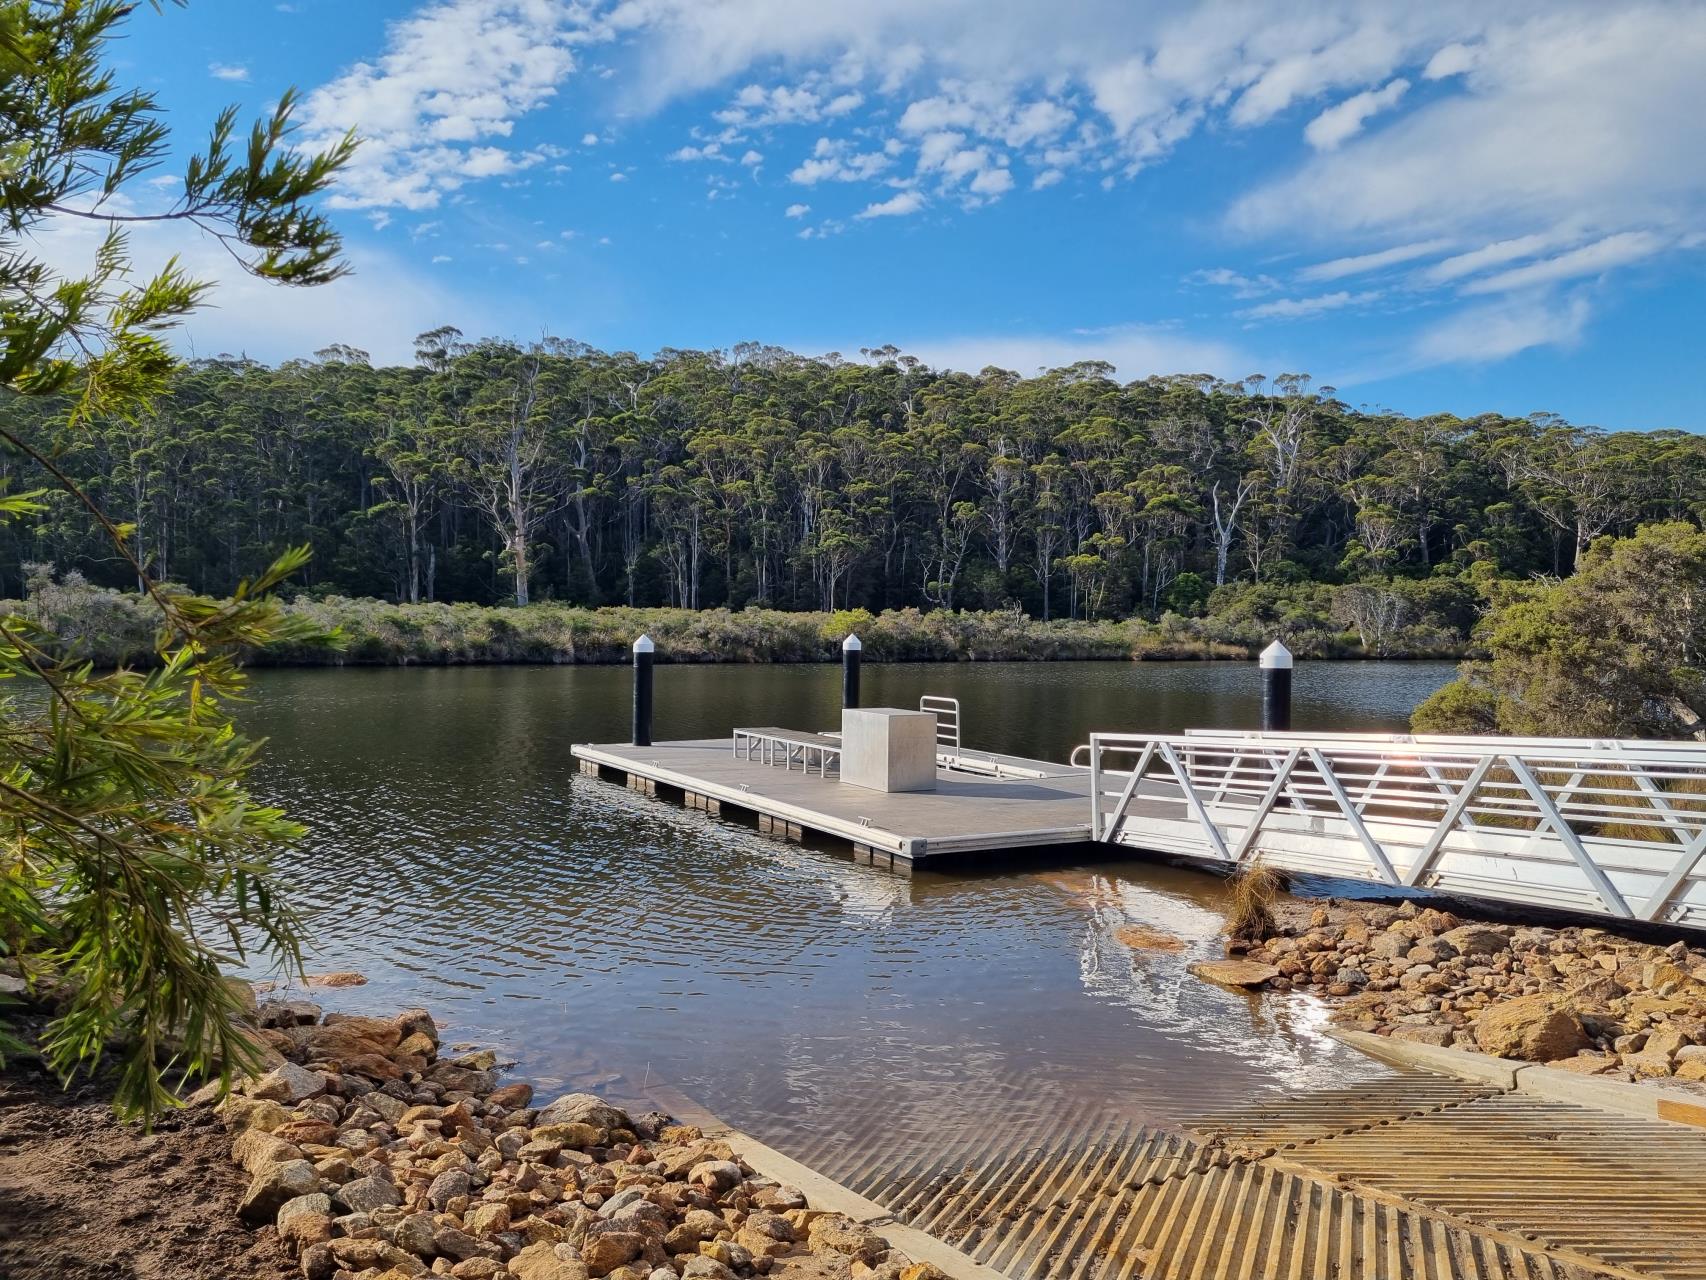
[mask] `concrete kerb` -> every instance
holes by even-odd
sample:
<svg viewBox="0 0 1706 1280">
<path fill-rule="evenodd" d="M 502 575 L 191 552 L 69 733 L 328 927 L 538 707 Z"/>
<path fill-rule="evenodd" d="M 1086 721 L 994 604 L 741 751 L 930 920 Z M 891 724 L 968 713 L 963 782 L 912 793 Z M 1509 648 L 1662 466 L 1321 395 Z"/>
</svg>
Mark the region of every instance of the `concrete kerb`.
<svg viewBox="0 0 1706 1280">
<path fill-rule="evenodd" d="M 1540 1064 L 1511 1060 L 1466 1050 L 1415 1043 L 1343 1028 L 1330 1028 L 1329 1035 L 1383 1061 L 1397 1065 L 1412 1066 L 1496 1086 L 1530 1096 L 1581 1105 L 1612 1112 L 1706 1128 L 1706 1096 L 1674 1088 L 1586 1076 Z"/>
<path fill-rule="evenodd" d="M 1373 1057 L 1394 1065 L 1415 1067 L 1509 1090 L 1518 1089 L 1517 1076 L 1528 1064 L 1474 1052 L 1407 1041 L 1339 1027 L 1328 1027 L 1328 1035 Z"/>
<path fill-rule="evenodd" d="M 838 1213 L 871 1228 L 916 1262 L 929 1262 L 956 1280 L 1010 1280 L 1003 1273 L 978 1262 L 931 1235 L 895 1220 L 884 1207 L 730 1126 L 685 1095 L 665 1086 L 652 1085 L 645 1091 L 678 1121 L 697 1126 L 705 1135 L 726 1142 L 739 1158 L 760 1175 L 801 1190 L 812 1209 Z"/>
</svg>

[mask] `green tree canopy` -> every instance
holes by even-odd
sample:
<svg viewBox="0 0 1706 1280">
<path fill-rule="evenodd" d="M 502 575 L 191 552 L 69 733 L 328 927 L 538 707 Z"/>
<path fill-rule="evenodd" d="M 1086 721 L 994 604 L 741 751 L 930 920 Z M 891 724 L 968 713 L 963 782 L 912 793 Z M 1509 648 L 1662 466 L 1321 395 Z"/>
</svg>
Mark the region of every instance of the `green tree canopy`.
<svg viewBox="0 0 1706 1280">
<path fill-rule="evenodd" d="M 1495 604 L 1476 630 L 1488 658 L 1465 663 L 1459 678 L 1417 707 L 1412 723 L 1418 731 L 1577 737 L 1700 737 L 1706 709 L 1706 533 L 1684 522 L 1643 525 L 1630 538 L 1598 538 L 1585 551 L 1577 573 L 1564 581 L 1540 585 L 1495 585 Z"/>
</svg>

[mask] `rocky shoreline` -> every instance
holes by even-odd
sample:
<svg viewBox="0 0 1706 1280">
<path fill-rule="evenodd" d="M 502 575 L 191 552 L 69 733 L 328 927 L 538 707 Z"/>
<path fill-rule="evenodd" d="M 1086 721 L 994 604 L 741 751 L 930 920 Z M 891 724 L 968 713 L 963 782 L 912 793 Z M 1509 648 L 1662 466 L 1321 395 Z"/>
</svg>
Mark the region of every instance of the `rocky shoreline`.
<svg viewBox="0 0 1706 1280">
<path fill-rule="evenodd" d="M 1657 946 L 1595 927 L 1550 928 L 1471 920 L 1411 901 L 1397 906 L 1343 899 L 1282 901 L 1273 905 L 1268 926 L 1228 940 L 1228 959 L 1191 966 L 1198 977 L 1250 989 L 1308 992 L 1330 1002 L 1335 1023 L 1396 1039 L 1466 1049 L 1610 1079 L 1672 1083 L 1706 1093 L 1706 949 L 1679 942 Z"/>
<path fill-rule="evenodd" d="M 277 1056 L 271 1069 L 216 1105 L 235 1135 L 230 1156 L 250 1177 L 237 1212 L 263 1235 L 274 1232 L 307 1280 L 397 1280 L 429 1274 L 469 1280 L 946 1280 L 936 1266 L 914 1262 L 854 1219 L 812 1208 L 799 1190 L 758 1175 L 728 1144 L 658 1112 L 634 1116 L 590 1094 L 573 1093 L 536 1107 L 529 1084 L 502 1081 L 491 1051 L 441 1058 L 436 1024 L 424 1009 L 383 1018 L 328 1013 L 305 1001 L 269 1000 L 255 1010 L 261 1035 Z M 215 1101 L 212 1089 L 191 1103 Z"/>
</svg>

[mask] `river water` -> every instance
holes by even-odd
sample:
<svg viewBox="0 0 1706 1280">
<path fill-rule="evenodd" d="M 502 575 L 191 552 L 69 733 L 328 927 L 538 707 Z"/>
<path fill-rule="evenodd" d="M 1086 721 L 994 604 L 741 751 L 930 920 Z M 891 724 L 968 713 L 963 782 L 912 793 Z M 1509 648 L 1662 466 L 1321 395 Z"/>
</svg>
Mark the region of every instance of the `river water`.
<svg viewBox="0 0 1706 1280">
<path fill-rule="evenodd" d="M 983 873 L 896 875 L 574 774 L 571 743 L 626 739 L 630 677 L 619 667 L 263 671 L 244 723 L 271 741 L 255 789 L 309 825 L 311 835 L 282 869 L 311 934 L 309 970 L 357 969 L 369 985 L 326 995 L 336 1008 L 386 1010 L 423 1004 L 448 1023 L 447 1040 L 497 1046 L 543 1088 L 593 1088 L 624 1099 L 666 1083 L 783 1150 L 815 1151 L 875 1113 L 925 1149 L 943 1133 L 976 1123 L 1042 1124 L 1086 1112 L 1161 1123 L 1268 1088 L 1324 1086 L 1381 1074 L 1383 1069 L 1323 1036 L 1321 1010 L 1305 997 L 1242 997 L 1188 977 L 1186 963 L 1218 955 L 1223 884 L 1205 874 L 1138 861 L 1079 867 L 999 862 Z M 1093 729 L 1140 731 L 1257 724 L 1260 692 L 1253 664 L 1060 663 L 867 666 L 865 704 L 911 706 L 923 692 L 961 699 L 966 747 L 1060 760 Z M 737 722 L 819 728 L 836 722 L 840 674 L 836 667 L 659 667 L 656 738 L 720 735 Z M 1302 663 L 1296 672 L 1296 728 L 1401 729 L 1413 705 L 1452 675 L 1443 663 Z M 1118 939 L 1134 923 L 1182 938 L 1179 952 L 1133 951 Z"/>
</svg>

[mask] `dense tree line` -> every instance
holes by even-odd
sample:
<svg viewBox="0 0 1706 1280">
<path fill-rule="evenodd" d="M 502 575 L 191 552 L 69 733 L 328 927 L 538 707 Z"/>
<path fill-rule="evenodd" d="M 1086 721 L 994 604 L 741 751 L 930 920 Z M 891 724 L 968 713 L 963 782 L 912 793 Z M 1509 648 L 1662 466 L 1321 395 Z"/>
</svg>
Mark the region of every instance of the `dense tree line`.
<svg viewBox="0 0 1706 1280">
<path fill-rule="evenodd" d="M 1414 417 L 1353 408 L 1299 374 L 1226 382 L 1203 376 L 1156 377 L 1120 384 L 1106 364 L 1087 362 L 1029 377 L 991 367 L 975 375 L 934 370 L 893 348 L 812 358 L 757 344 L 710 352 L 665 349 L 649 360 L 568 342 L 469 342 L 449 327 L 421 335 L 413 367 L 373 367 L 361 351 L 339 346 L 275 367 L 223 356 L 183 368 L 153 412 L 63 432 L 52 400 L 8 397 L 0 413 L 131 527 L 131 544 L 152 575 L 225 594 L 290 545 L 310 544 L 307 591 L 420 600 L 804 608 L 1019 607 L 1036 617 L 1199 614 L 1217 585 L 1567 574 L 1592 538 L 1656 519 L 1700 522 L 1706 447 L 1688 432 L 1601 432 L 1547 416 Z M 79 568 L 95 581 L 124 586 L 128 571 L 69 503 L 35 527 L 6 531 L 0 590 L 17 593 L 29 562 Z M 13 489 L 38 483 L 31 464 L 4 458 Z"/>
</svg>

